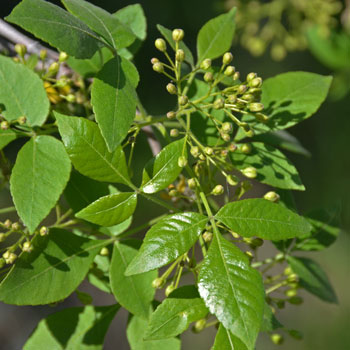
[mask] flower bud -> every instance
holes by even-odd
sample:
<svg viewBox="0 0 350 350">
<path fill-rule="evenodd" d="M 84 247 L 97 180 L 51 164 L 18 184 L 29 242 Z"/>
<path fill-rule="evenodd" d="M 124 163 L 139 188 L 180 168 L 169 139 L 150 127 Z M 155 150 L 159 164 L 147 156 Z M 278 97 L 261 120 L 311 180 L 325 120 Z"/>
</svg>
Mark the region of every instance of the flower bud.
<svg viewBox="0 0 350 350">
<path fill-rule="evenodd" d="M 40 53 L 39 56 L 41 60 L 45 60 L 47 57 L 47 50 L 43 49 L 39 51 L 41 52 Z"/>
<path fill-rule="evenodd" d="M 65 62 L 68 58 L 68 54 L 65 52 L 60 52 L 59 57 L 59 62 Z"/>
<path fill-rule="evenodd" d="M 188 178 L 188 187 L 191 189 L 196 189 L 196 180 L 194 178 L 190 178 L 189 180 Z"/>
<path fill-rule="evenodd" d="M 250 262 L 254 257 L 253 253 L 250 251 L 245 251 L 244 253 L 248 258 Z"/>
<path fill-rule="evenodd" d="M 159 73 L 163 73 L 164 71 L 164 67 L 162 63 L 158 62 L 157 61 L 154 65 L 153 63 L 152 69 L 153 67 L 153 70 Z"/>
<path fill-rule="evenodd" d="M 247 154 L 251 153 L 252 149 L 252 146 L 249 144 L 245 144 L 247 143 L 243 144 L 242 144 L 240 148 L 241 152 L 245 154 Z"/>
<path fill-rule="evenodd" d="M 198 320 L 192 328 L 192 330 L 194 333 L 198 333 L 202 331 L 205 328 L 206 324 L 206 319 L 202 319 Z"/>
<path fill-rule="evenodd" d="M 199 154 L 199 159 L 203 161 L 207 158 L 205 156 L 204 154 Z"/>
<path fill-rule="evenodd" d="M 171 129 L 170 132 L 170 136 L 173 137 L 178 137 L 179 135 L 179 130 L 177 129 Z"/>
<path fill-rule="evenodd" d="M 269 117 L 261 113 L 257 113 L 253 115 L 255 116 L 254 117 L 259 121 L 263 123 L 266 123 L 269 119 Z"/>
<path fill-rule="evenodd" d="M 257 177 L 257 172 L 256 168 L 252 167 L 248 167 L 240 171 L 245 175 L 245 176 L 252 179 Z"/>
<path fill-rule="evenodd" d="M 218 98 L 220 99 L 215 100 L 213 104 L 213 107 L 216 109 L 220 109 L 224 108 L 225 104 L 225 102 L 223 98 Z"/>
<path fill-rule="evenodd" d="M 0 258 L 0 269 L 4 267 L 5 266 L 6 262 L 4 258 Z"/>
<path fill-rule="evenodd" d="M 224 193 L 224 189 L 222 185 L 216 185 L 212 191 L 211 193 L 216 196 L 216 195 L 220 195 Z"/>
<path fill-rule="evenodd" d="M 271 191 L 267 192 L 264 196 L 264 199 L 274 202 L 278 202 L 280 198 L 280 197 L 277 193 L 273 191 Z"/>
<path fill-rule="evenodd" d="M 232 94 L 228 96 L 228 102 L 231 104 L 235 104 L 237 101 L 237 96 L 234 94 Z"/>
<path fill-rule="evenodd" d="M 222 61 L 224 65 L 226 65 L 230 64 L 233 59 L 233 56 L 231 52 L 227 52 L 223 55 L 223 59 Z"/>
<path fill-rule="evenodd" d="M 27 51 L 27 49 L 25 45 L 23 44 L 16 44 L 15 46 L 15 50 L 18 55 L 23 58 L 25 55 Z"/>
<path fill-rule="evenodd" d="M 222 131 L 224 131 L 226 133 L 232 133 L 233 129 L 232 123 L 228 122 L 224 122 L 222 125 Z"/>
<path fill-rule="evenodd" d="M 240 79 L 240 73 L 239 72 L 235 72 L 233 76 L 233 80 L 235 81 Z"/>
<path fill-rule="evenodd" d="M 259 77 L 257 77 L 250 81 L 249 85 L 254 88 L 258 88 L 262 86 L 262 79 Z"/>
<path fill-rule="evenodd" d="M 168 193 L 170 197 L 176 197 L 180 195 L 178 194 L 180 194 L 178 190 L 174 189 L 171 189 Z"/>
<path fill-rule="evenodd" d="M 242 97 L 242 99 L 243 99 L 248 102 L 253 102 L 255 99 L 254 95 L 253 95 L 249 93 L 245 93 Z"/>
<path fill-rule="evenodd" d="M 5 241 L 6 239 L 6 234 L 4 233 L 0 233 L 0 243 Z"/>
<path fill-rule="evenodd" d="M 213 238 L 213 233 L 208 231 L 206 231 L 205 233 L 204 231 L 203 238 L 206 243 L 209 243 Z"/>
<path fill-rule="evenodd" d="M 17 119 L 19 120 L 17 120 L 20 125 L 24 125 L 26 123 L 27 119 L 25 116 L 22 116 Z"/>
<path fill-rule="evenodd" d="M 284 338 L 279 334 L 275 333 L 270 336 L 271 341 L 275 344 L 278 345 L 279 345 L 283 344 Z"/>
<path fill-rule="evenodd" d="M 229 185 L 234 186 L 238 185 L 239 181 L 239 178 L 237 176 L 233 175 L 228 175 L 226 178 L 227 181 Z"/>
<path fill-rule="evenodd" d="M 240 84 L 237 90 L 237 93 L 241 95 L 243 95 L 247 90 L 247 86 L 243 84 L 241 86 Z"/>
<path fill-rule="evenodd" d="M 178 101 L 179 103 L 179 105 L 183 106 L 187 104 L 188 102 L 188 97 L 185 95 L 181 95 L 183 96 L 180 96 Z"/>
<path fill-rule="evenodd" d="M 7 219 L 8 220 L 5 220 L 4 224 L 3 224 L 5 228 L 9 229 L 10 228 L 12 224 L 11 220 Z"/>
<path fill-rule="evenodd" d="M 167 286 L 165 290 L 165 294 L 167 298 L 175 289 L 176 289 L 174 285 L 172 284 L 171 284 Z"/>
<path fill-rule="evenodd" d="M 180 156 L 178 159 L 178 166 L 182 168 L 186 166 L 188 162 L 187 158 L 184 156 Z"/>
<path fill-rule="evenodd" d="M 59 63 L 55 62 L 54 62 L 49 66 L 48 71 L 48 73 L 51 75 L 55 75 L 58 71 L 60 66 Z"/>
<path fill-rule="evenodd" d="M 185 59 L 185 54 L 183 50 L 182 49 L 178 49 L 176 52 L 175 58 L 177 62 L 183 62 Z"/>
<path fill-rule="evenodd" d="M 158 289 L 162 289 L 166 282 L 165 279 L 161 278 L 157 278 L 152 281 L 152 287 Z"/>
<path fill-rule="evenodd" d="M 200 68 L 204 70 L 206 70 L 210 68 L 212 63 L 211 59 L 205 59 L 205 61 L 204 59 L 200 65 Z"/>
<path fill-rule="evenodd" d="M 221 135 L 221 137 L 225 142 L 229 142 L 231 139 L 230 135 L 226 133 L 221 133 L 220 137 Z M 225 155 L 226 157 L 226 154 Z"/>
<path fill-rule="evenodd" d="M 172 32 L 172 37 L 175 42 L 179 42 L 179 41 L 183 40 L 184 36 L 184 31 L 181 29 L 174 29 Z"/>
<path fill-rule="evenodd" d="M 200 152 L 199 147 L 197 146 L 192 146 L 190 150 L 191 155 L 196 158 L 197 157 L 199 156 Z"/>
<path fill-rule="evenodd" d="M 289 266 L 285 268 L 283 273 L 288 276 L 289 275 L 293 274 L 293 271 L 291 267 Z"/>
<path fill-rule="evenodd" d="M 68 102 L 72 103 L 76 102 L 76 99 L 75 95 L 72 94 L 68 94 L 65 98 Z"/>
<path fill-rule="evenodd" d="M 229 76 L 233 76 L 233 75 L 235 72 L 235 67 L 233 66 L 227 66 L 224 72 L 224 75 Z"/>
<path fill-rule="evenodd" d="M 176 113 L 173 111 L 169 111 L 166 115 L 168 119 L 174 119 L 176 117 Z"/>
<path fill-rule="evenodd" d="M 252 72 L 248 74 L 246 78 L 247 82 L 249 82 L 256 78 L 257 76 L 257 74 L 253 72 Z"/>
<path fill-rule="evenodd" d="M 271 52 L 270 52 L 272 59 L 276 61 L 280 61 L 284 59 L 287 53 L 285 48 L 281 45 L 277 44 L 271 47 Z"/>
<path fill-rule="evenodd" d="M 100 251 L 99 254 L 102 256 L 108 256 L 109 254 L 109 249 L 107 247 L 103 247 Z"/>
<path fill-rule="evenodd" d="M 288 297 L 293 297 L 297 296 L 297 290 L 295 289 L 290 289 L 285 291 L 285 295 Z"/>
<path fill-rule="evenodd" d="M 212 155 L 214 152 L 213 148 L 209 147 L 205 147 L 204 150 L 205 154 L 210 155 Z"/>
<path fill-rule="evenodd" d="M 289 283 L 298 282 L 299 280 L 299 278 L 297 274 L 293 273 L 289 275 L 287 279 L 287 280 Z"/>
<path fill-rule="evenodd" d="M 255 247 L 260 247 L 264 244 L 264 240 L 260 238 L 254 238 L 253 240 L 252 238 L 251 245 L 251 246 L 257 248 Z"/>
<path fill-rule="evenodd" d="M 206 72 L 204 75 L 204 81 L 208 82 L 212 82 L 214 80 L 214 76 L 212 72 Z"/>
<path fill-rule="evenodd" d="M 151 63 L 154 64 L 160 62 L 159 59 L 154 57 L 154 58 L 151 59 Z"/>
<path fill-rule="evenodd" d="M 2 121 L 0 124 L 0 128 L 3 130 L 5 130 L 9 129 L 10 125 L 7 121 Z"/>
<path fill-rule="evenodd" d="M 19 223 L 17 222 L 16 222 L 11 225 L 11 229 L 14 231 L 17 231 L 21 229 L 19 228 L 21 228 Z"/>
<path fill-rule="evenodd" d="M 165 50 L 167 49 L 165 40 L 161 38 L 159 38 L 155 40 L 155 46 L 159 51 L 163 52 L 167 51 Z"/>
<path fill-rule="evenodd" d="M 234 143 L 232 143 L 228 146 L 228 150 L 231 152 L 232 152 L 236 151 L 237 147 L 238 146 Z"/>
<path fill-rule="evenodd" d="M 42 226 L 39 231 L 39 234 L 42 236 L 44 236 L 48 234 L 49 232 L 48 228 L 46 226 Z"/>
<path fill-rule="evenodd" d="M 261 103 L 250 103 L 248 106 L 249 110 L 252 112 L 260 112 L 264 109 L 264 105 Z"/>
<path fill-rule="evenodd" d="M 30 253 L 33 249 L 33 247 L 30 241 L 27 241 L 23 243 L 22 250 L 24 252 Z"/>
<path fill-rule="evenodd" d="M 173 94 L 177 94 L 177 90 L 175 85 L 171 83 L 167 84 L 166 88 L 169 93 L 175 95 Z"/>
</svg>

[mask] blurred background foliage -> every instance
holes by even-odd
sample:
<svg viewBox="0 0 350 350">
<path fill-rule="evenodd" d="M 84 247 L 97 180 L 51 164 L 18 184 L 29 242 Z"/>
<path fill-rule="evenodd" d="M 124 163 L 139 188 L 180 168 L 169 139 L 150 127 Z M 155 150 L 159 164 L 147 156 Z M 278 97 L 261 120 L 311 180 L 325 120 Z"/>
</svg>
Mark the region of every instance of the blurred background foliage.
<svg viewBox="0 0 350 350">
<path fill-rule="evenodd" d="M 138 90 L 140 97 L 149 113 L 157 115 L 166 113 L 176 101 L 165 90 L 166 80 L 153 72 L 150 60 L 157 53 L 153 41 L 160 36 L 155 25 L 159 23 L 169 28 L 182 28 L 185 32 L 185 41 L 194 52 L 197 32 L 206 21 L 234 6 L 238 7 L 236 39 L 233 46 L 234 64 L 243 76 L 253 71 L 264 79 L 286 71 L 308 71 L 335 77 L 329 98 L 316 115 L 289 130 L 313 155 L 308 158 L 290 153 L 289 157 L 296 166 L 307 190 L 295 193 L 296 202 L 301 214 L 322 207 L 341 205 L 341 233 L 338 240 L 330 249 L 313 255 L 324 267 L 338 295 L 340 305 L 328 305 L 308 296 L 301 307 L 291 307 L 282 314 L 281 321 L 290 327 L 302 330 L 305 336 L 302 342 L 289 339 L 281 348 L 288 350 L 296 349 L 303 350 L 345 350 L 350 348 L 350 300 L 348 291 L 350 271 L 350 240 L 349 236 L 350 220 L 350 94 L 350 1 L 326 0 L 270 0 L 266 1 L 232 0 L 162 0 L 140 0 L 148 20 L 148 37 L 135 58 L 135 63 L 141 75 L 141 80 Z M 40 319 L 55 310 L 48 307 L 17 307 L 0 304 L 0 348 L 6 350 L 19 350 Z M 108 334 L 106 349 L 128 350 L 124 330 L 127 315 L 119 315 Z M 183 349 L 208 349 L 215 332 L 196 335 L 185 332 Z M 112 12 L 135 2 L 128 0 L 91 0 L 89 1 Z M 19 1 L 11 0 L 1 0 L 1 19 L 8 14 Z M 114 302 L 112 298 L 90 289 L 96 303 L 102 305 Z M 262 336 L 256 349 L 263 350 L 279 348 Z M 151 155 L 145 151 L 145 144 L 139 146 L 139 155 L 142 165 Z M 59 307 L 78 304 L 77 298 L 73 295 Z M 17 147 L 15 143 L 8 146 L 16 149 L 6 151 L 16 153 Z M 7 198 L 0 198 L 2 208 Z"/>
</svg>

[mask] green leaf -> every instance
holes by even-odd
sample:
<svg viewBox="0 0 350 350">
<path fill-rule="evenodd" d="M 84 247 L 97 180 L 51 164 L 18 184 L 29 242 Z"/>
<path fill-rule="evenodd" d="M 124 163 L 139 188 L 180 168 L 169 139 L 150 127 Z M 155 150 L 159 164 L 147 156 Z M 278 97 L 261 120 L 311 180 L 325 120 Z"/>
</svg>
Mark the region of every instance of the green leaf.
<svg viewBox="0 0 350 350">
<path fill-rule="evenodd" d="M 127 336 L 131 349 L 132 350 L 180 350 L 181 346 L 181 342 L 178 338 L 173 338 L 157 340 L 144 340 L 145 332 L 148 326 L 148 321 L 140 317 L 133 316 L 128 324 L 127 331 Z"/>
<path fill-rule="evenodd" d="M 49 111 L 50 104 L 42 81 L 38 75 L 24 65 L 15 63 L 12 59 L 4 56 L 0 56 L 0 103 L 2 114 L 7 121 L 12 121 L 22 116 L 26 116 L 28 125 L 33 126 L 41 126 L 45 121 Z M 8 134 L 11 131 L 7 130 Z"/>
<path fill-rule="evenodd" d="M 188 285 L 181 287 L 176 290 L 158 306 L 156 310 L 152 313 L 145 336 L 145 340 L 153 340 L 171 338 L 183 333 L 189 326 L 189 324 L 203 318 L 208 314 L 208 310 L 205 305 L 203 300 L 199 296 L 198 292 L 195 286 Z"/>
<path fill-rule="evenodd" d="M 90 269 L 88 275 L 88 281 L 97 288 L 106 293 L 112 294 L 109 277 L 110 265 L 110 254 L 107 256 L 102 256 L 99 254 L 97 254 L 94 259 L 94 264 Z M 109 252 L 110 252 L 113 246 L 108 246 Z"/>
<path fill-rule="evenodd" d="M 275 240 L 282 240 L 304 235 L 310 232 L 311 226 L 307 220 L 282 206 L 260 198 L 255 199 L 247 199 L 229 203 L 220 209 L 215 218 L 223 223 L 232 230 L 244 237 L 248 237 L 257 236 L 264 239 Z"/>
<path fill-rule="evenodd" d="M 201 63 L 204 59 L 208 58 L 213 59 L 218 57 L 223 54 L 230 49 L 234 35 L 235 28 L 235 24 L 234 17 L 235 19 L 236 8 L 232 8 L 228 13 L 219 16 L 208 21 L 200 30 L 198 34 L 197 41 L 197 47 L 198 63 Z"/>
<path fill-rule="evenodd" d="M 256 179 L 261 182 L 278 188 L 298 190 L 305 190 L 305 188 L 301 181 L 298 173 L 295 167 L 283 153 L 271 146 L 258 142 L 251 142 L 252 151 L 248 154 L 243 153 L 239 148 L 234 152 L 230 152 L 230 158 L 235 168 L 242 170 L 243 169 L 249 166 L 256 167 L 258 175 Z"/>
<path fill-rule="evenodd" d="M 36 236 L 33 241 L 34 250 L 30 253 L 22 253 L 4 280 L 0 283 L 0 300 L 8 304 L 23 305 L 39 305 L 53 303 L 64 299 L 72 293 L 84 279 L 96 254 L 106 245 L 106 241 L 91 240 L 61 229 L 51 229 L 49 235 L 44 237 Z"/>
<path fill-rule="evenodd" d="M 40 321 L 37 327 L 24 346 L 22 350 L 77 350 L 102 350 L 105 336 L 109 326 L 119 308 L 119 305 L 105 306 L 95 307 L 91 306 L 68 308 L 57 312 Z"/>
<path fill-rule="evenodd" d="M 62 143 L 56 139 L 50 136 L 38 136 L 27 142 L 19 152 L 10 179 L 10 187 L 13 200 L 18 214 L 24 223 L 28 228 L 29 232 L 33 233 L 41 221 L 47 216 L 58 200 L 68 181 L 71 169 L 71 165 Z"/>
<path fill-rule="evenodd" d="M 157 26 L 158 31 L 160 32 L 170 45 L 175 52 L 176 46 L 176 44 L 172 37 L 172 31 L 159 24 Z M 183 41 L 180 41 L 178 46 L 180 47 L 178 48 L 183 50 L 185 54 L 185 60 L 193 66 L 194 65 L 194 61 L 193 56 L 190 49 L 188 47 Z"/>
<path fill-rule="evenodd" d="M 76 217 L 80 218 L 99 225 L 108 227 L 121 223 L 131 216 L 136 209 L 137 201 L 137 195 L 134 193 L 124 192 L 126 193 L 114 194 L 108 195 L 100 198 L 76 214 Z"/>
<path fill-rule="evenodd" d="M 102 36 L 109 45 L 117 49 L 129 46 L 135 39 L 134 34 L 115 17 L 103 9 L 88 2 L 83 0 L 62 0 L 62 2 L 69 12 L 86 24 L 94 31 Z"/>
<path fill-rule="evenodd" d="M 152 282 L 157 276 L 157 272 L 153 271 L 135 276 L 125 276 L 124 274 L 128 265 L 136 255 L 139 247 L 139 242 L 134 240 L 130 241 L 123 241 L 123 243 L 115 242 L 114 247 L 110 271 L 110 275 L 111 287 L 114 295 L 119 303 L 130 312 L 147 320 L 150 314 L 151 302 L 154 298 L 155 290 L 152 286 Z"/>
<path fill-rule="evenodd" d="M 280 328 L 284 327 L 283 326 L 276 318 L 270 306 L 266 303 L 265 304 L 263 319 L 260 331 L 263 332 L 271 332 L 276 329 Z"/>
<path fill-rule="evenodd" d="M 114 152 L 110 153 L 101 134 L 97 124 L 84 118 L 65 116 L 54 111 L 58 124 L 59 131 L 68 154 L 75 168 L 84 175 L 101 182 L 117 182 L 126 184 L 130 184 L 128 172 L 124 152 L 120 146 Z"/>
<path fill-rule="evenodd" d="M 138 274 L 156 269 L 165 265 L 173 261 L 180 256 L 188 251 L 194 244 L 197 240 L 201 232 L 204 228 L 208 220 L 208 218 L 200 214 L 192 212 L 187 212 L 179 214 L 174 214 L 166 217 L 153 226 L 147 233 L 145 237 L 142 245 L 138 253 L 127 268 L 126 275 Z"/>
<path fill-rule="evenodd" d="M 0 129 L 0 150 L 2 149 L 14 140 L 16 139 L 17 135 L 14 131 L 10 129 L 4 130 Z"/>
<path fill-rule="evenodd" d="M 5 20 L 18 25 L 27 31 L 33 34 L 40 39 L 76 58 L 90 58 L 101 46 L 102 40 L 84 23 L 66 11 L 55 5 L 43 0 L 23 0 L 20 4 L 16 6 L 10 15 Z"/>
<path fill-rule="evenodd" d="M 242 341 L 247 346 L 248 350 L 254 349 L 254 345 L 261 326 L 265 301 L 263 282 L 260 273 L 254 269 L 250 267 L 249 261 L 245 254 L 232 243 L 224 239 L 220 234 L 216 234 L 202 265 L 199 274 L 198 285 L 199 293 L 204 300 L 211 313 L 215 315 L 225 328 Z"/>
<path fill-rule="evenodd" d="M 92 85 L 91 97 L 91 101 L 95 115 L 103 136 L 110 152 L 114 151 L 127 135 L 131 124 L 135 117 L 136 109 L 136 93 L 134 87 L 129 80 L 126 69 L 130 69 L 130 66 L 124 63 L 125 59 L 120 57 L 115 57 L 106 63 L 102 69 L 97 75 Z"/>
<path fill-rule="evenodd" d="M 155 193 L 165 188 L 175 180 L 181 172 L 182 168 L 178 164 L 178 158 L 182 155 L 186 155 L 185 139 L 180 139 L 169 144 L 165 147 L 162 150 L 156 157 L 147 163 L 143 173 L 141 190 L 145 193 Z"/>
<path fill-rule="evenodd" d="M 230 331 L 226 330 L 222 324 L 220 324 L 218 331 L 216 335 L 214 344 L 212 350 L 247 350 L 247 348 L 241 340 L 233 335 Z"/>
<path fill-rule="evenodd" d="M 287 256 L 287 260 L 294 273 L 296 273 L 299 277 L 299 283 L 301 287 L 305 289 L 312 294 L 320 298 L 321 300 L 332 303 L 338 303 L 338 299 L 325 273 L 321 267 L 314 261 L 310 259 L 301 257 L 299 258 Z"/>
</svg>

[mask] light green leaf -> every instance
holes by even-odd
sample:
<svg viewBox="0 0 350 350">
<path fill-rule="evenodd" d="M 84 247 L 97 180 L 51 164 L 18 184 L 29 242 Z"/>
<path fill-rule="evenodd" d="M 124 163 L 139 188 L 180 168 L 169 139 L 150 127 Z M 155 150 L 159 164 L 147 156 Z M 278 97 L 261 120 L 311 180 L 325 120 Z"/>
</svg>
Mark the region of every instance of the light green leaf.
<svg viewBox="0 0 350 350">
<path fill-rule="evenodd" d="M 280 328 L 284 327 L 283 326 L 276 318 L 270 306 L 266 303 L 265 304 L 263 319 L 260 331 L 263 332 L 271 332 L 276 329 Z"/>
<path fill-rule="evenodd" d="M 257 236 L 264 239 L 275 240 L 281 240 L 301 236 L 309 233 L 311 229 L 311 225 L 302 217 L 280 205 L 261 198 L 255 199 L 247 199 L 229 203 L 220 209 L 215 218 L 223 223 L 232 230 L 244 237 L 248 237 Z"/>
<path fill-rule="evenodd" d="M 140 245 L 138 241 L 130 240 L 122 243 L 116 242 L 114 245 L 113 255 L 111 264 L 110 275 L 111 287 L 114 295 L 119 303 L 130 312 L 147 320 L 150 314 L 151 302 L 154 298 L 155 290 L 152 286 L 152 282 L 157 276 L 157 272 L 153 271 L 135 276 L 125 276 L 124 274 L 128 265 L 136 255 Z"/>
<path fill-rule="evenodd" d="M 298 190 L 305 190 L 305 188 L 301 181 L 298 173 L 295 167 L 283 153 L 271 146 L 258 142 L 251 142 L 252 151 L 248 154 L 243 153 L 239 148 L 234 152 L 230 152 L 230 158 L 234 167 L 241 170 L 249 166 L 256 167 L 258 175 L 256 179 L 261 182 L 278 188 Z"/>
<path fill-rule="evenodd" d="M 102 134 L 110 152 L 114 151 L 120 144 L 126 136 L 131 124 L 135 117 L 136 109 L 136 93 L 134 87 L 129 80 L 126 69 L 130 69 L 130 66 L 122 63 L 125 59 L 120 57 L 116 57 L 107 62 L 102 69 L 97 75 L 92 85 L 91 98 L 91 102 Z"/>
<path fill-rule="evenodd" d="M 288 256 L 287 260 L 294 273 L 296 273 L 299 277 L 299 283 L 301 287 L 306 289 L 310 293 L 320 298 L 321 300 L 332 303 L 338 303 L 337 297 L 325 273 L 321 267 L 314 261 L 310 259 L 301 257 L 299 258 Z"/>
<path fill-rule="evenodd" d="M 151 315 L 147 330 L 145 336 L 145 340 L 153 340 L 171 338 L 183 333 L 189 326 L 189 324 L 203 318 L 208 314 L 208 310 L 203 301 L 200 297 L 195 286 L 189 285 L 179 288 L 170 294 L 169 297 L 164 300 Z"/>
<path fill-rule="evenodd" d="M 13 130 L 9 129 L 5 130 L 1 130 L 0 128 L 0 149 L 2 149 L 14 140 L 16 139 L 17 135 Z"/>
<path fill-rule="evenodd" d="M 20 4 L 16 6 L 10 15 L 5 20 L 18 25 L 27 31 L 33 34 L 38 38 L 63 51 L 77 58 L 90 58 L 102 45 L 102 40 L 84 23 L 66 11 L 53 4 L 43 0 L 23 0 Z"/>
<path fill-rule="evenodd" d="M 200 30 L 198 34 L 197 41 L 197 47 L 198 63 L 201 63 L 204 59 L 208 58 L 213 59 L 218 57 L 223 54 L 230 49 L 232 42 L 234 34 L 235 28 L 235 24 L 234 17 L 235 19 L 236 8 L 232 8 L 228 13 L 219 16 L 208 21 Z"/>
<path fill-rule="evenodd" d="M 61 0 L 67 10 L 86 24 L 94 31 L 103 37 L 109 45 L 117 49 L 129 46 L 135 39 L 135 35 L 114 16 L 103 9 L 88 2 L 83 0 Z"/>
<path fill-rule="evenodd" d="M 110 153 L 101 134 L 97 124 L 84 118 L 65 116 L 59 113 L 53 112 L 58 122 L 58 127 L 64 144 L 74 166 L 80 173 L 95 180 L 105 182 L 117 182 L 126 184 L 130 183 L 124 152 L 120 146 L 114 152 Z"/>
<path fill-rule="evenodd" d="M 153 226 L 147 233 L 145 237 L 142 245 L 138 253 L 127 268 L 126 275 L 131 275 L 153 270 L 163 266 L 173 261 L 180 256 L 188 251 L 194 244 L 197 240 L 201 232 L 204 228 L 208 220 L 208 218 L 200 214 L 192 212 L 187 212 L 179 214 L 174 214 L 166 217 Z"/>
<path fill-rule="evenodd" d="M 211 244 L 208 252 L 200 269 L 198 287 L 199 292 L 210 312 L 215 315 L 225 328 L 242 341 L 247 346 L 248 350 L 254 349 L 254 345 L 261 325 L 264 309 L 265 300 L 263 283 L 261 276 L 258 271 L 250 267 L 248 259 L 243 252 L 232 243 L 226 240 L 218 233 Z"/>
<path fill-rule="evenodd" d="M 68 308 L 57 312 L 40 321 L 37 327 L 24 346 L 23 350 L 90 350 L 102 350 L 105 336 L 109 326 L 119 308 L 119 305 L 105 306 L 95 307 L 91 306 Z"/>
<path fill-rule="evenodd" d="M 47 216 L 58 200 L 66 185 L 69 179 L 71 165 L 62 143 L 56 139 L 50 136 L 38 136 L 27 142 L 19 152 L 10 179 L 10 187 L 13 200 L 18 214 L 31 233 L 33 233 L 41 221 Z"/>
<path fill-rule="evenodd" d="M 175 180 L 181 172 L 182 168 L 178 164 L 178 159 L 182 154 L 186 155 L 185 139 L 180 139 L 169 144 L 165 147 L 162 150 L 154 159 L 147 163 L 143 173 L 141 190 L 145 193 L 155 193 L 165 188 Z"/>
<path fill-rule="evenodd" d="M 85 277 L 96 254 L 106 245 L 106 241 L 91 240 L 60 229 L 51 229 L 48 236 L 36 236 L 33 242 L 34 250 L 30 253 L 22 253 L 4 280 L 0 283 L 0 300 L 8 304 L 23 305 L 39 305 L 52 303 L 65 299 L 75 290 Z"/>
<path fill-rule="evenodd" d="M 247 348 L 241 340 L 233 335 L 230 331 L 226 330 L 222 324 L 220 324 L 218 331 L 216 335 L 214 344 L 212 350 L 247 350 Z"/>
<path fill-rule="evenodd" d="M 172 37 L 172 31 L 159 24 L 158 23 L 157 28 L 159 31 L 164 37 L 170 45 L 175 52 L 176 46 L 176 44 Z M 185 60 L 193 66 L 194 65 L 194 61 L 193 56 L 190 49 L 188 47 L 183 41 L 180 41 L 178 46 L 180 47 L 178 48 L 183 50 L 185 54 Z"/>
<path fill-rule="evenodd" d="M 133 316 L 128 324 L 127 331 L 127 336 L 131 349 L 132 350 L 180 350 L 181 346 L 181 341 L 177 338 L 173 338 L 157 340 L 144 340 L 145 332 L 148 326 L 148 321 L 140 317 Z"/>
<path fill-rule="evenodd" d="M 44 86 L 43 82 L 38 75 L 24 65 L 15 63 L 10 57 L 0 56 L 0 103 L 3 116 L 9 121 L 15 120 L 22 116 L 26 116 L 28 125 L 33 126 L 41 126 L 45 121 L 49 111 L 49 105 L 50 105 Z M 8 129 L 7 133 L 11 132 Z"/>
<path fill-rule="evenodd" d="M 76 217 L 80 218 L 99 225 L 107 227 L 115 225 L 121 223 L 131 216 L 136 209 L 137 201 L 137 196 L 135 193 L 131 193 L 127 193 L 113 194 L 102 197 L 97 200 L 76 214 Z"/>
</svg>

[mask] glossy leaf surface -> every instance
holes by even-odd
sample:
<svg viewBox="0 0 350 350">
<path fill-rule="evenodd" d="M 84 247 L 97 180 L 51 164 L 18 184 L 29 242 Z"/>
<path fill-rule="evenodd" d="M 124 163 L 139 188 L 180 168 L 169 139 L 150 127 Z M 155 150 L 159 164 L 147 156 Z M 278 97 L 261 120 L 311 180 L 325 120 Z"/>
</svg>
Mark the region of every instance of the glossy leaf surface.
<svg viewBox="0 0 350 350">
<path fill-rule="evenodd" d="M 247 348 L 241 340 L 233 335 L 231 332 L 224 328 L 222 324 L 221 324 L 217 332 L 212 350 L 246 350 Z"/>
</svg>

